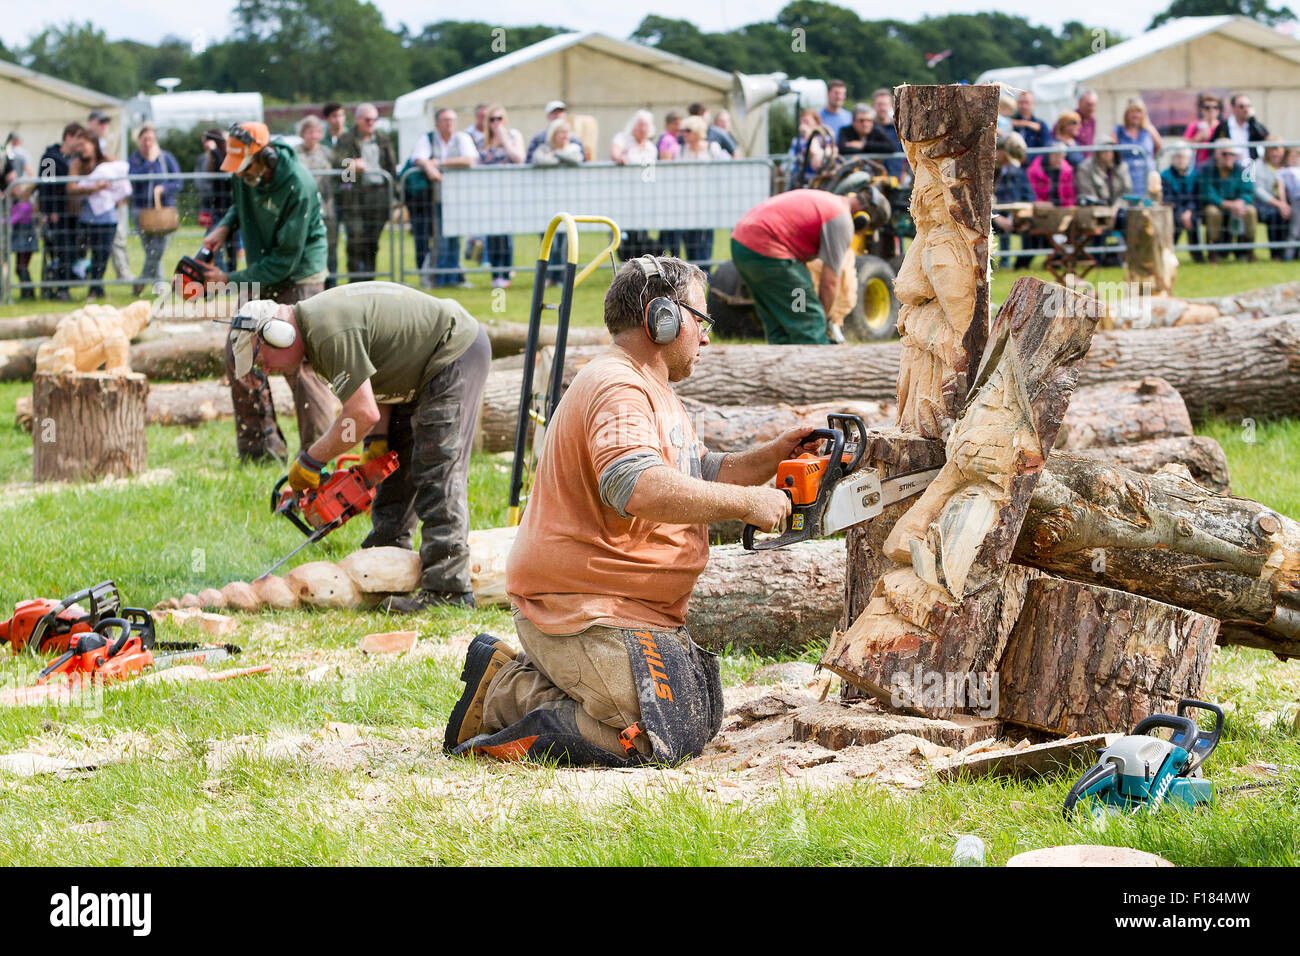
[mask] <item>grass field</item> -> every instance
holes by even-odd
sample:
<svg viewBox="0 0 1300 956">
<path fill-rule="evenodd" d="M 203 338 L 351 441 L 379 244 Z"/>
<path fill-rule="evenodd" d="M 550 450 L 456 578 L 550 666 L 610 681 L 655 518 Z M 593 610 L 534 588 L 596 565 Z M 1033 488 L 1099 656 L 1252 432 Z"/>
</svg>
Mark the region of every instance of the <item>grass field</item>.
<svg viewBox="0 0 1300 956">
<path fill-rule="evenodd" d="M 511 634 L 507 612 L 442 609 L 414 619 L 421 640 L 416 652 L 396 659 L 365 658 L 354 645 L 365 634 L 395 625 L 377 611 L 279 612 L 240 618 L 241 665 L 272 664 L 271 674 L 226 682 L 130 683 L 82 706 L 0 709 L 0 754 L 37 753 L 99 768 L 26 776 L 0 769 L 0 864 L 815 864 L 946 864 L 959 833 L 976 833 L 988 843 L 988 864 L 999 864 L 1017 852 L 1060 843 L 1103 843 L 1147 849 L 1182 865 L 1295 865 L 1300 862 L 1300 745 L 1292 721 L 1300 690 L 1300 664 L 1235 647 L 1216 651 L 1209 695 L 1229 708 L 1228 735 L 1206 770 L 1220 787 L 1249 781 L 1232 769 L 1259 761 L 1286 766 L 1280 786 L 1223 794 L 1211 808 L 1113 819 L 1101 826 L 1063 821 L 1058 809 L 1073 778 L 1057 775 L 1029 783 L 984 780 L 906 789 L 864 781 L 827 788 L 803 785 L 793 773 L 760 788 L 740 789 L 729 770 L 581 771 L 448 760 L 439 753 L 442 728 L 461 687 L 458 678 L 465 643 L 477 631 Z M 31 438 L 12 425 L 16 400 L 29 385 L 0 384 L 0 568 L 0 615 L 26 596 L 55 597 L 111 576 L 130 603 L 143 604 L 236 579 L 249 580 L 302 540 L 299 532 L 268 514 L 269 491 L 278 468 L 234 465 L 233 426 L 149 427 L 149 475 L 129 483 L 31 487 Z M 1209 422 L 1202 429 L 1226 448 L 1236 493 L 1262 500 L 1285 515 L 1300 516 L 1300 420 L 1244 428 L 1237 422 Z M 509 456 L 476 456 L 469 495 L 475 528 L 503 524 Z M 754 696 L 746 682 L 766 660 L 731 653 L 723 658 L 728 695 Z M 342 556 L 358 544 L 368 523 L 361 518 L 294 562 Z M 24 658 L 0 660 L 0 684 L 27 684 L 34 675 Z M 598 277 L 583 293 L 579 312 L 589 320 L 605 284 Z M 1200 267 L 1221 280 L 1238 266 Z M 164 623 L 162 640 L 189 635 Z M 486 288 L 465 296 L 469 301 L 491 302 Z M 1202 295 L 1228 290 L 1206 280 Z"/>
</svg>

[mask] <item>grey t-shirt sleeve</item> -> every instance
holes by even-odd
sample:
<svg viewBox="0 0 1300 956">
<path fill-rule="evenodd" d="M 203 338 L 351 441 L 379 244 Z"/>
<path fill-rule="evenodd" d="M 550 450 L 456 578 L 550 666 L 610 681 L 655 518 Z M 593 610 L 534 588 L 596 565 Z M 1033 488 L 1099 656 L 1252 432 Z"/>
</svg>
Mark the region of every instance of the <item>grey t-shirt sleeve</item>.
<svg viewBox="0 0 1300 956">
<path fill-rule="evenodd" d="M 714 452 L 707 452 L 701 459 L 701 477 L 706 481 L 717 481 L 721 466 L 726 453 Z"/>
<path fill-rule="evenodd" d="M 598 490 L 601 500 L 625 519 L 634 517 L 625 510 L 635 489 L 636 483 L 642 473 L 650 468 L 666 465 L 661 457 L 651 453 L 638 453 L 618 459 L 607 466 L 600 476 L 598 482 Z"/>
<path fill-rule="evenodd" d="M 853 222 L 849 213 L 845 212 L 824 223 L 820 233 L 819 256 L 824 266 L 837 274 L 853 238 Z"/>
</svg>

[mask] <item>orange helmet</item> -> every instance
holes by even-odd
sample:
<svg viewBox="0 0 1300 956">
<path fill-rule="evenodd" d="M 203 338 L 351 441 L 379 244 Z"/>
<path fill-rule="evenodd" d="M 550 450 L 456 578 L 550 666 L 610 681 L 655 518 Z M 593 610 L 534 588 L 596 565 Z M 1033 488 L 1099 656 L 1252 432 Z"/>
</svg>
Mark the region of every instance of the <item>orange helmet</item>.
<svg viewBox="0 0 1300 956">
<path fill-rule="evenodd" d="M 232 125 L 227 132 L 226 145 L 226 156 L 220 167 L 221 172 L 238 173 L 244 170 L 269 143 L 270 138 L 267 126 L 259 122 L 246 122 Z"/>
</svg>

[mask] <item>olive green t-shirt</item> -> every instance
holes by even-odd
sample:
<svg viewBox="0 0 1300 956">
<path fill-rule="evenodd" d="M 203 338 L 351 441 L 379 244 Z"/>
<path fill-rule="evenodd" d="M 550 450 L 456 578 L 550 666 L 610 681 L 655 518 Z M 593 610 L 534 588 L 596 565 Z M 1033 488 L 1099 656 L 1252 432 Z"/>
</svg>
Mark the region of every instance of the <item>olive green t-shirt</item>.
<svg viewBox="0 0 1300 956">
<path fill-rule="evenodd" d="M 331 387 L 340 401 L 345 401 L 368 379 L 379 405 L 413 401 L 419 389 L 466 351 L 477 336 L 479 324 L 457 301 L 429 296 L 413 288 L 389 282 L 361 282 L 336 287 L 295 304 L 295 317 L 302 333 L 306 358 Z"/>
</svg>

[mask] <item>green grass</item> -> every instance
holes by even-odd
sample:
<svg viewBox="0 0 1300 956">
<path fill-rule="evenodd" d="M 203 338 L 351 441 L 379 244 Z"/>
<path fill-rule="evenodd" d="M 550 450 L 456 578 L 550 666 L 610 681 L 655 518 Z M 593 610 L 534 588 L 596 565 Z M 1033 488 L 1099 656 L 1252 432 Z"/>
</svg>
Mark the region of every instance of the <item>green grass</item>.
<svg viewBox="0 0 1300 956">
<path fill-rule="evenodd" d="M 1300 862 L 1300 743 L 1289 719 L 1300 692 L 1300 664 L 1239 647 L 1216 651 L 1208 696 L 1229 706 L 1228 734 L 1206 770 L 1220 787 L 1243 781 L 1228 770 L 1257 760 L 1289 766 L 1282 785 L 1247 794 L 1226 791 L 1210 809 L 1114 819 L 1101 828 L 1063 820 L 1058 811 L 1072 777 L 1054 776 L 1031 782 L 963 781 L 904 794 L 863 783 L 827 791 L 787 790 L 743 806 L 702 791 L 680 773 L 664 772 L 658 785 L 588 806 L 562 787 L 573 775 L 550 768 L 449 761 L 436 752 L 442 726 L 461 688 L 456 655 L 432 653 L 391 660 L 365 658 L 354 649 L 360 636 L 394 624 L 376 611 L 278 612 L 240 619 L 241 665 L 273 664 L 271 675 L 219 683 L 137 684 L 107 691 L 94 707 L 0 708 L 0 752 L 31 750 L 69 754 L 131 745 L 125 760 L 73 776 L 0 777 L 0 864 L 148 864 L 941 865 L 949 862 L 957 835 L 975 832 L 987 842 L 989 865 L 1020 852 L 1057 843 L 1106 843 L 1156 852 L 1180 865 L 1295 865 Z M 0 615 L 26 596 L 57 596 L 112 576 L 130 604 L 140 604 L 257 574 L 302 540 L 300 533 L 269 515 L 269 495 L 278 467 L 236 465 L 230 422 L 191 428 L 149 427 L 149 468 L 171 472 L 166 481 L 30 489 L 31 438 L 12 425 L 15 401 L 29 385 L 0 383 L 0 568 Z M 1271 422 L 1212 421 L 1199 429 L 1224 445 L 1237 494 L 1259 499 L 1285 515 L 1300 517 L 1300 420 Z M 213 767 L 224 740 L 320 732 L 328 722 L 367 725 L 383 743 L 374 759 L 351 766 L 274 759 L 254 748 Z M 505 610 L 440 610 L 414 619 L 424 647 L 436 650 L 479 631 L 511 633 Z M 504 521 L 508 456 L 476 456 L 471 464 L 472 525 L 495 527 Z M 358 545 L 368 523 L 361 518 L 294 560 L 337 559 Z M 723 656 L 723 679 L 732 686 L 767 661 L 744 653 Z M 10 686 L 32 680 L 29 661 L 0 658 L 0 683 Z M 102 834 L 71 829 L 111 820 Z M 165 623 L 164 640 L 188 635 Z M 320 664 L 328 671 L 321 680 L 305 679 Z"/>
</svg>

